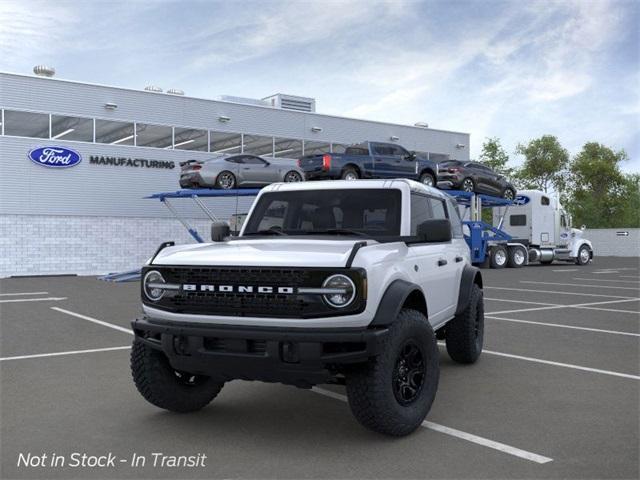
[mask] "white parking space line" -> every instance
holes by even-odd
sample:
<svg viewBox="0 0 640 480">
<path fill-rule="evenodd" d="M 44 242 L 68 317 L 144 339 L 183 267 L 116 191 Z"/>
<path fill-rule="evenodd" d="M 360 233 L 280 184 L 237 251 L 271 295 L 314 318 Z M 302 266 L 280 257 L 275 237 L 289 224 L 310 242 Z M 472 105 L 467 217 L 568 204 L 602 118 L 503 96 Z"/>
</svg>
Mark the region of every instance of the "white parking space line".
<svg viewBox="0 0 640 480">
<path fill-rule="evenodd" d="M 117 330 L 128 334 L 133 336 L 133 330 L 126 328 L 106 322 L 87 316 L 57 307 L 49 307 L 53 310 L 72 316 L 103 326 Z"/>
<path fill-rule="evenodd" d="M 0 358 L 0 362 L 3 361 L 7 361 L 29 359 L 60 356 L 82 354 L 88 353 L 103 352 L 130 349 L 132 346 L 122 346 L 120 347 L 112 347 L 93 349 L 70 351 L 49 353 L 28 355 L 17 356 L 7 357 Z"/>
<path fill-rule="evenodd" d="M 50 301 L 60 301 L 65 300 L 68 298 L 66 297 L 47 297 L 45 298 L 33 298 L 25 299 L 27 298 L 17 299 L 4 299 L 0 300 L 0 303 L 18 303 L 27 302 Z"/>
<path fill-rule="evenodd" d="M 576 326 L 552 323 L 532 321 L 498 317 L 494 316 L 485 316 L 485 318 L 502 321 L 536 325 L 562 328 L 580 330 L 599 333 L 615 334 L 618 335 L 640 337 L 640 334 L 638 333 L 625 332 L 617 331 Z"/>
<path fill-rule="evenodd" d="M 482 437 L 436 423 L 428 421 L 423 421 L 422 427 L 464 440 L 517 457 L 540 464 L 544 464 L 553 461 L 553 459 L 511 446 Z M 314 386 L 311 390 L 316 393 L 344 402 L 348 402 L 347 396 L 320 388 Z"/>
<path fill-rule="evenodd" d="M 0 296 L 16 296 L 35 295 L 47 295 L 50 293 L 48 292 L 21 292 L 17 293 L 0 293 Z"/>
<path fill-rule="evenodd" d="M 558 362 L 550 361 L 542 359 L 511 354 L 507 353 L 488 350 L 483 350 L 483 353 L 526 361 L 537 363 L 544 364 L 578 370 L 612 376 L 626 378 L 636 380 L 640 380 L 640 376 L 618 372 L 592 368 L 583 366 Z"/>
<path fill-rule="evenodd" d="M 627 275 L 621 275 L 618 277 L 623 278 L 629 278 L 636 279 L 640 280 L 640 277 L 636 275 L 635 276 Z"/>
<path fill-rule="evenodd" d="M 548 306 L 533 308 L 518 309 L 484 313 L 488 316 L 509 313 L 528 312 L 546 310 L 568 308 L 578 308 L 599 310 L 613 312 L 637 314 L 638 312 L 627 310 L 610 309 L 594 307 L 596 305 L 601 305 L 615 303 L 622 303 L 636 301 L 640 300 L 640 298 L 631 298 L 631 299 L 594 302 L 578 304 L 556 305 L 550 304 Z"/>
<path fill-rule="evenodd" d="M 576 280 L 596 281 L 603 282 L 624 283 L 640 283 L 640 280 L 621 280 L 603 279 L 597 278 L 599 279 L 585 278 L 578 277 L 574 277 L 571 279 Z"/>
<path fill-rule="evenodd" d="M 550 303 L 536 302 L 520 300 L 505 299 L 499 298 L 488 297 L 484 297 L 484 300 L 495 301 L 506 302 L 511 303 L 530 304 L 534 305 L 551 306 L 557 306 L 557 304 Z"/>
<path fill-rule="evenodd" d="M 556 283 L 552 282 L 530 281 L 520 281 L 520 283 L 531 284 L 551 285 L 568 286 L 572 286 L 584 288 L 584 287 L 589 288 L 601 288 L 614 289 L 619 290 L 619 289 L 639 291 L 640 287 L 625 287 L 606 285 L 607 286 L 599 285 L 592 285 L 573 283 Z"/>
<path fill-rule="evenodd" d="M 508 287 L 484 286 L 483 288 L 484 290 L 491 289 L 513 291 L 528 293 L 542 293 L 547 294 L 570 295 L 576 296 L 599 297 L 611 298 L 626 299 L 636 299 L 636 297 L 613 295 L 598 294 L 592 293 L 569 292 L 555 291 L 532 289 L 523 289 Z"/>
<path fill-rule="evenodd" d="M 555 270 L 552 270 L 552 272 L 571 272 L 578 271 L 581 269 L 559 269 Z"/>
</svg>

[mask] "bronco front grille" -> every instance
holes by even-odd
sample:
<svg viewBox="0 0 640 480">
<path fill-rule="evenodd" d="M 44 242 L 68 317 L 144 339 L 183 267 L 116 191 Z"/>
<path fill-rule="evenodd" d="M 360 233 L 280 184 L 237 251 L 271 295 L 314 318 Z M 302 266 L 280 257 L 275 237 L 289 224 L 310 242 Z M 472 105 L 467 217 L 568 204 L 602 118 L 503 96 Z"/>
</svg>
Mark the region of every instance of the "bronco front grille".
<svg viewBox="0 0 640 480">
<path fill-rule="evenodd" d="M 364 270 L 358 269 L 274 268 L 246 267 L 154 267 L 146 267 L 142 273 L 143 277 L 148 270 L 156 270 L 161 273 L 166 283 L 180 285 L 180 290 L 168 291 L 158 302 L 151 302 L 142 294 L 143 301 L 150 306 L 178 313 L 211 315 L 298 318 L 352 314 L 362 310 L 364 306 L 364 298 L 362 290 Z M 342 273 L 350 276 L 358 289 L 358 294 L 352 305 L 339 311 L 327 305 L 320 294 L 297 294 L 297 288 L 308 287 L 319 288 L 327 277 L 337 273 Z M 233 287 L 234 292 L 206 291 L 188 291 L 181 287 L 186 284 L 197 285 L 222 285 Z M 241 285 L 256 287 L 252 293 L 238 293 L 236 287 Z M 265 287 L 273 287 L 273 293 L 257 293 L 258 286 Z M 278 293 L 278 287 L 291 288 L 295 293 Z"/>
</svg>

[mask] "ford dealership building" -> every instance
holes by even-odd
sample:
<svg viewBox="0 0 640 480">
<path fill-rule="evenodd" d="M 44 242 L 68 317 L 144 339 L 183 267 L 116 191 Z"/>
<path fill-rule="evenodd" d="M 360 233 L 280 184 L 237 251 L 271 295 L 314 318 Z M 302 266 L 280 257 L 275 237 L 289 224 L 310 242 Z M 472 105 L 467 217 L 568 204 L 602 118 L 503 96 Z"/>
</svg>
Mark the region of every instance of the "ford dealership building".
<svg viewBox="0 0 640 480">
<path fill-rule="evenodd" d="M 188 97 L 175 89 L 164 93 L 156 87 L 136 90 L 89 84 L 44 77 L 0 73 L 0 211 L 1 237 L 0 276 L 60 274 L 99 274 L 136 268 L 150 256 L 162 241 L 174 240 L 178 243 L 193 241 L 182 226 L 159 201 L 144 198 L 150 194 L 178 190 L 179 162 L 191 159 L 205 160 L 218 153 L 246 153 L 295 159 L 305 154 L 343 151 L 346 145 L 367 140 L 398 143 L 408 149 L 428 154 L 434 160 L 469 159 L 469 134 L 317 114 L 314 99 L 278 94 L 261 100 L 227 97 L 215 100 Z M 206 204 L 218 218 L 227 219 L 234 213 L 246 212 L 253 199 L 249 197 L 208 199 Z M 206 233 L 210 222 L 188 200 L 174 205 L 197 228 Z"/>
</svg>

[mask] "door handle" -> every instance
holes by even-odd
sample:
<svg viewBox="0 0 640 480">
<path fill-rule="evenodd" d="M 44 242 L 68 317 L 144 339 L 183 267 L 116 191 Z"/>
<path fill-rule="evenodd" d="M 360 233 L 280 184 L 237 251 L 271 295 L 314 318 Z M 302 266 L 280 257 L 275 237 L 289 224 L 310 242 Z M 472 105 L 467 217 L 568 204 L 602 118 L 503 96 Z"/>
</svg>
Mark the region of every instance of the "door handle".
<svg viewBox="0 0 640 480">
<path fill-rule="evenodd" d="M 463 257 L 459 256 L 456 256 L 455 260 L 457 264 L 458 263 L 463 261 Z"/>
<path fill-rule="evenodd" d="M 443 259 L 439 259 L 438 262 L 438 266 L 444 266 L 448 264 L 447 260 Z"/>
</svg>

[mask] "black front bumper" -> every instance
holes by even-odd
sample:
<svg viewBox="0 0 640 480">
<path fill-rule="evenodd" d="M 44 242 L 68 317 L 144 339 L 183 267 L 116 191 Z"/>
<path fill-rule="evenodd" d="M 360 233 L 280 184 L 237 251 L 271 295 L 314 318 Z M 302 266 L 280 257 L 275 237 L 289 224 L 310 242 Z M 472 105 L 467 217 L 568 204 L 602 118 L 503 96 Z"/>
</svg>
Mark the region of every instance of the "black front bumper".
<svg viewBox="0 0 640 480">
<path fill-rule="evenodd" d="M 225 381 L 237 379 L 277 382 L 304 387 L 330 382 L 349 365 L 365 362 L 380 353 L 383 341 L 389 329 L 312 329 L 290 328 L 263 328 L 217 325 L 180 324 L 143 318 L 131 322 L 137 340 L 164 353 L 174 369 L 196 374 L 207 375 Z"/>
</svg>

